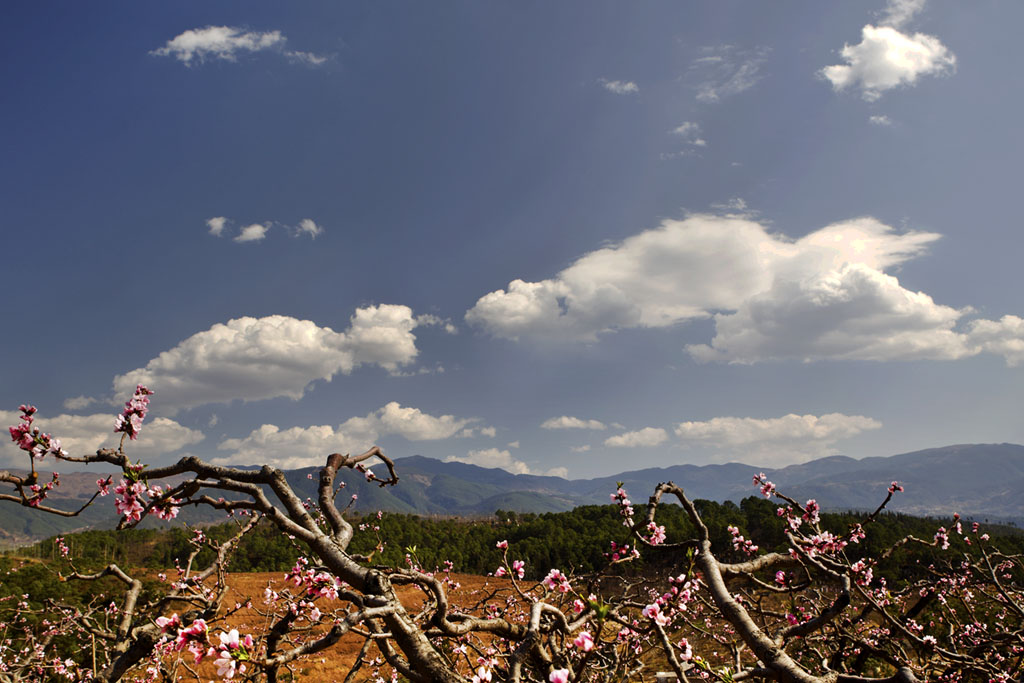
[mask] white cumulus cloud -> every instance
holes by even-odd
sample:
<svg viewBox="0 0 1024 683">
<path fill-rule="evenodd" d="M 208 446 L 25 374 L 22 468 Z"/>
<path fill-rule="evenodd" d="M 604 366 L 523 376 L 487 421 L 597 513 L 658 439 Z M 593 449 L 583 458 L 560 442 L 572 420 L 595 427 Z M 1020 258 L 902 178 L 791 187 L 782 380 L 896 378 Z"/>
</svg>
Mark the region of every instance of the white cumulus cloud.
<svg viewBox="0 0 1024 683">
<path fill-rule="evenodd" d="M 236 54 L 240 52 L 254 52 L 282 45 L 286 40 L 280 31 L 256 32 L 228 26 L 208 26 L 203 28 L 187 30 L 170 40 L 162 47 L 153 51 L 152 54 L 163 56 L 172 56 L 186 64 L 190 64 L 194 58 L 202 63 L 208 57 L 232 61 L 236 61 Z"/>
<path fill-rule="evenodd" d="M 634 448 L 643 447 L 652 447 L 657 446 L 665 442 L 668 437 L 666 430 L 660 428 L 648 427 L 635 431 L 626 432 L 622 434 L 610 437 L 604 441 L 604 445 L 610 447 Z"/>
<path fill-rule="evenodd" d="M 383 436 L 398 435 L 410 441 L 428 441 L 450 438 L 474 418 L 457 418 L 451 415 L 432 416 L 414 407 L 402 406 L 397 402 L 390 402 L 363 417 L 352 417 L 336 427 L 329 425 L 298 426 L 284 429 L 272 424 L 265 424 L 244 437 L 226 439 L 218 445 L 218 449 L 229 454 L 215 459 L 215 463 L 236 465 L 271 463 L 280 467 L 295 468 L 324 464 L 326 456 L 334 452 L 349 453 L 363 452 L 374 444 Z"/>
<path fill-rule="evenodd" d="M 627 328 L 662 328 L 702 318 L 712 318 L 716 330 L 709 344 L 690 344 L 686 350 L 698 360 L 749 363 L 772 359 L 951 360 L 986 352 L 1002 354 L 1010 362 L 1016 362 L 1013 347 L 1021 332 L 1012 324 L 967 320 L 973 309 L 944 306 L 923 292 L 906 289 L 890 271 L 922 253 L 940 236 L 930 232 L 898 231 L 870 217 L 841 221 L 796 239 L 770 232 L 749 214 L 695 215 L 683 220 L 665 220 L 660 227 L 586 254 L 551 278 L 537 282 L 513 280 L 506 289 L 484 294 L 466 314 L 467 322 L 492 335 L 512 339 L 544 339 L 560 341 L 595 341 L 599 335 Z"/>
<path fill-rule="evenodd" d="M 60 440 L 63 448 L 74 457 L 94 453 L 100 448 L 112 448 L 118 445 L 121 435 L 114 433 L 115 413 L 105 413 L 82 415 L 61 414 L 51 417 L 43 413 L 37 413 L 34 426 Z M 202 432 L 188 428 L 168 418 L 150 416 L 144 421 L 141 433 L 136 441 L 130 442 L 127 448 L 133 458 L 151 459 L 166 454 L 170 454 L 201 441 L 205 438 Z M 25 456 L 9 439 L 0 450 L 16 466 L 25 465 L 17 458 Z M 13 411 L 0 411 L 0 422 L 6 425 L 14 425 L 19 422 L 20 414 Z"/>
<path fill-rule="evenodd" d="M 715 310 L 734 309 L 758 293 L 769 290 L 777 275 L 809 273 L 829 270 L 851 260 L 879 268 L 892 266 L 919 252 L 938 235 L 912 232 L 900 234 L 872 219 L 859 219 L 829 226 L 796 241 L 768 232 L 762 225 L 742 217 L 699 215 L 682 220 L 665 220 L 660 227 L 627 238 L 624 242 L 587 253 L 553 278 L 538 282 L 512 281 L 506 289 L 485 294 L 467 314 L 467 321 L 494 335 L 509 338 L 532 337 L 591 340 L 599 333 L 628 327 L 664 327 L 688 320 L 709 317 Z"/>
<path fill-rule="evenodd" d="M 956 67 L 956 57 L 938 38 L 921 33 L 907 34 L 901 32 L 892 26 L 874 26 L 869 24 L 862 27 L 862 41 L 855 45 L 845 45 L 840 53 L 845 63 L 826 67 L 820 71 L 837 92 L 852 87 L 859 88 L 863 98 L 869 101 L 877 100 L 885 91 L 901 86 L 912 86 L 921 76 L 948 73 Z"/>
<path fill-rule="evenodd" d="M 468 418 L 457 418 L 452 415 L 432 416 L 412 407 L 404 407 L 396 402 L 390 402 L 381 408 L 365 417 L 352 417 L 339 427 L 343 432 L 355 434 L 399 435 L 411 441 L 434 440 L 445 439 L 453 436 L 474 419 Z"/>
<path fill-rule="evenodd" d="M 968 328 L 967 339 L 973 351 L 980 352 L 986 352 L 1002 355 L 1009 366 L 1014 367 L 1024 362 L 1024 319 L 1014 315 L 1005 315 L 999 321 L 985 320 L 976 320 L 971 322 Z"/>
<path fill-rule="evenodd" d="M 513 458 L 509 450 L 494 448 L 469 451 L 466 456 L 449 456 L 445 458 L 445 462 L 459 462 L 492 469 L 499 468 L 515 474 L 528 474 L 546 476 L 552 476 L 566 478 L 568 473 L 567 468 L 563 467 L 557 467 L 542 471 L 532 469 L 524 462 Z"/>
<path fill-rule="evenodd" d="M 832 413 L 819 416 L 789 414 L 781 417 L 764 419 L 745 417 L 718 417 L 705 421 L 690 421 L 679 423 L 675 428 L 675 434 L 684 442 L 709 446 L 722 452 L 718 459 L 730 457 L 748 462 L 757 461 L 773 465 L 782 465 L 828 455 L 836 442 L 883 426 L 879 421 L 865 416 Z"/>
<path fill-rule="evenodd" d="M 208 26 L 206 27 L 187 30 L 167 42 L 163 47 L 153 50 L 151 54 L 159 56 L 171 56 L 190 66 L 195 62 L 201 63 L 208 59 L 218 59 L 228 61 L 237 61 L 237 56 L 241 53 L 252 53 L 270 50 L 279 52 L 292 61 L 315 65 L 323 63 L 327 58 L 309 52 L 283 50 L 287 39 L 280 31 L 248 31 L 238 27 L 222 26 Z"/>
<path fill-rule="evenodd" d="M 212 459 L 213 464 L 238 466 L 270 464 L 284 468 L 294 468 L 323 465 L 327 456 L 334 452 L 347 453 L 363 452 L 373 444 L 374 437 L 363 434 L 347 434 L 329 425 L 319 425 L 284 429 L 272 424 L 263 424 L 245 437 L 226 439 L 218 445 L 218 449 L 231 454 Z"/>
<path fill-rule="evenodd" d="M 156 391 L 154 410 L 171 412 L 210 403 L 226 403 L 236 400 L 254 401 L 278 397 L 301 398 L 310 384 L 317 380 L 331 380 L 336 373 L 348 374 L 361 365 L 378 365 L 390 371 L 412 362 L 417 355 L 413 330 L 419 325 L 410 308 L 399 305 L 380 305 L 357 309 L 346 332 L 338 332 L 310 321 L 279 315 L 260 318 L 244 317 L 217 324 L 188 338 L 149 361 L 147 365 L 114 378 L 114 391 L 119 396 L 129 396 L 136 384 L 142 383 Z"/>
<path fill-rule="evenodd" d="M 600 421 L 591 419 L 587 420 L 569 416 L 562 416 L 550 418 L 541 424 L 541 428 L 550 430 L 559 429 L 579 429 L 602 430 L 606 428 L 606 425 Z"/>
<path fill-rule="evenodd" d="M 269 228 L 269 225 L 256 223 L 243 227 L 239 234 L 233 240 L 240 243 L 260 241 L 264 239 Z"/>
<path fill-rule="evenodd" d="M 927 294 L 907 290 L 893 277 L 864 264 L 847 264 L 840 268 L 799 280 L 777 280 L 769 290 L 744 302 L 735 313 L 715 314 L 715 335 L 710 345 L 692 345 L 687 348 L 694 357 L 703 361 L 731 361 L 749 363 L 770 359 L 793 359 L 809 361 L 827 358 L 885 361 L 923 359 L 953 360 L 971 354 L 964 335 L 953 330 L 964 311 L 937 304 Z"/>
<path fill-rule="evenodd" d="M 222 236 L 227 221 L 226 217 L 220 216 L 222 217 L 215 217 L 209 218 L 206 222 L 210 234 L 218 237 Z"/>
</svg>

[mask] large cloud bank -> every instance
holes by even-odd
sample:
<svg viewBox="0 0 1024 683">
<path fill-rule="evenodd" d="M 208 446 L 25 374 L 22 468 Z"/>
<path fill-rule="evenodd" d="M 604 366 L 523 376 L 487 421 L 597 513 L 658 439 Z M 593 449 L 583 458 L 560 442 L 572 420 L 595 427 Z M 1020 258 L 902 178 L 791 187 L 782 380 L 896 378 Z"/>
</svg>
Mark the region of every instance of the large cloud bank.
<svg viewBox="0 0 1024 683">
<path fill-rule="evenodd" d="M 832 224 L 794 240 L 745 217 L 697 215 L 681 220 L 669 220 L 614 245 L 585 254 L 554 277 L 537 282 L 513 280 L 506 289 L 486 293 L 467 313 L 466 321 L 495 336 L 516 339 L 595 340 L 600 334 L 627 328 L 663 328 L 699 318 L 713 318 L 716 333 L 709 343 L 686 347 L 697 360 L 747 363 L 775 359 L 949 360 L 987 352 L 1003 355 L 1010 364 L 1022 358 L 1020 320 L 1012 315 L 997 321 L 965 321 L 970 310 L 941 305 L 925 293 L 905 288 L 891 271 L 920 254 L 939 237 L 936 233 L 896 230 L 873 218 L 865 217 Z"/>
</svg>

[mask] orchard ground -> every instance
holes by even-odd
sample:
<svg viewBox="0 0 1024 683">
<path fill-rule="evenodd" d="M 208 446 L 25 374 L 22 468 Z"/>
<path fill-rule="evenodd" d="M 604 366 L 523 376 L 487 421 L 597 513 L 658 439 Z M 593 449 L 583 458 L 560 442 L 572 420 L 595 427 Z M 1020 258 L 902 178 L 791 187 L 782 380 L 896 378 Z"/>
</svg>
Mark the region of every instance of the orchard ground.
<svg viewBox="0 0 1024 683">
<path fill-rule="evenodd" d="M 224 602 L 226 607 L 251 600 L 252 608 L 243 608 L 215 626 L 212 630 L 237 628 L 241 634 L 266 632 L 272 622 L 258 612 L 267 610 L 262 600 L 267 586 L 279 592 L 290 585 L 282 572 L 255 572 L 250 573 L 228 573 L 228 582 L 230 587 Z M 351 669 L 365 639 L 356 633 L 348 633 L 334 646 L 323 652 L 296 662 L 292 668 L 296 681 L 343 681 Z M 460 608 L 469 608 L 496 589 L 509 589 L 509 582 L 499 578 L 466 574 L 452 574 L 461 587 L 450 593 L 453 605 Z M 181 668 L 178 681 L 205 681 L 218 679 L 211 657 L 198 668 L 200 676 L 196 677 Z M 411 607 L 423 603 L 423 593 L 414 586 L 404 586 L 397 589 L 402 602 Z M 320 599 L 317 604 L 325 614 L 342 605 L 342 601 Z M 364 664 L 354 679 L 360 681 L 371 679 L 372 667 Z M 372 646 L 366 656 L 371 660 L 381 656 L 376 648 Z M 183 661 L 190 661 L 189 653 L 184 652 Z M 327 631 L 327 625 L 319 627 L 316 632 Z M 211 642 L 219 642 L 216 636 L 211 635 Z M 385 663 L 383 670 L 390 671 Z M 326 615 L 323 621 L 330 623 Z"/>
</svg>

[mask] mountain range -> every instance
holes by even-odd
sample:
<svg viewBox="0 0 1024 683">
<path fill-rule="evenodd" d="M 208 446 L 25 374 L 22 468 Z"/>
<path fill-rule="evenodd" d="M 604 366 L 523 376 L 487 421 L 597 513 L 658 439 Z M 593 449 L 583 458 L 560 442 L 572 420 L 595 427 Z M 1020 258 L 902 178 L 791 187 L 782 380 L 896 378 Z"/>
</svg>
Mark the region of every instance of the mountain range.
<svg viewBox="0 0 1024 683">
<path fill-rule="evenodd" d="M 644 502 L 659 482 L 672 481 L 684 487 L 690 497 L 735 502 L 759 493 L 751 479 L 761 471 L 784 493 L 801 501 L 814 497 L 825 510 L 868 510 L 878 506 L 891 481 L 898 481 L 906 490 L 895 496 L 888 509 L 916 515 L 946 517 L 957 511 L 967 519 L 1024 522 L 1024 446 L 1013 444 L 969 444 L 942 447 L 884 457 L 855 458 L 832 456 L 776 469 L 741 464 L 685 465 L 629 471 L 606 477 L 570 480 L 555 477 L 517 474 L 456 462 L 446 462 L 417 455 L 395 460 L 400 480 L 398 486 L 381 488 L 353 471 L 339 497 L 340 502 L 356 493 L 355 511 L 370 513 L 379 510 L 412 514 L 479 517 L 492 515 L 496 510 L 539 513 L 565 511 L 580 505 L 607 504 L 620 481 L 636 503 Z M 113 528 L 117 521 L 110 498 L 101 498 L 78 517 L 67 518 L 41 514 L 14 504 L 0 503 L 0 543 L 19 544 L 81 528 Z M 97 472 L 61 474 L 61 484 L 48 501 L 55 506 L 73 510 L 96 491 Z M 315 497 L 316 467 L 287 471 L 287 477 L 301 497 Z M 212 510 L 184 510 L 181 519 L 197 524 L 224 519 Z"/>
</svg>

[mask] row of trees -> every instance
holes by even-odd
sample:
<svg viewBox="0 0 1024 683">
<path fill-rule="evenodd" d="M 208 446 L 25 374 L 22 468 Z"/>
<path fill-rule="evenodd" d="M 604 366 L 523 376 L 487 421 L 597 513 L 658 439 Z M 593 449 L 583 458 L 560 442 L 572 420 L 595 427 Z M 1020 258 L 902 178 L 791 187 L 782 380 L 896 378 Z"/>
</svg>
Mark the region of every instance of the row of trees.
<svg viewBox="0 0 1024 683">
<path fill-rule="evenodd" d="M 319 471 L 316 499 L 302 500 L 275 467 L 247 470 L 216 466 L 190 456 L 162 468 L 131 463 L 124 446 L 140 434 L 152 392 L 141 385 L 114 424 L 123 437 L 118 448 L 75 457 L 33 425 L 35 408 L 22 406 L 22 422 L 9 430 L 30 461 L 29 475 L 0 472 L 0 480 L 12 488 L 0 498 L 48 514 L 75 515 L 81 511 L 52 508 L 45 499 L 59 477 L 41 477 L 36 463 L 46 458 L 116 467 L 118 476 L 101 476 L 89 506 L 111 497 L 126 530 L 150 515 L 172 520 L 183 506 L 206 506 L 234 516 L 230 535 L 215 538 L 196 530 L 170 581 L 151 588 L 113 562 L 95 571 L 81 568 L 65 543 L 57 546 L 67 564 L 63 579 L 90 587 L 69 602 L 28 594 L 7 598 L 8 617 L 2 624 L 0 680 L 179 680 L 211 661 L 221 679 L 283 681 L 296 661 L 328 653 L 346 633 L 365 641 L 350 677 L 376 657 L 372 676 L 420 682 L 491 681 L 615 681 L 651 679 L 650 667 L 660 662 L 682 680 L 694 677 L 730 682 L 756 678 L 792 683 L 837 683 L 1017 680 L 1024 663 L 1024 602 L 1021 555 L 996 549 L 984 531 L 957 518 L 925 535 L 893 534 L 881 517 L 887 503 L 903 489 L 893 481 L 874 512 L 852 522 L 823 517 L 818 502 L 793 500 L 761 476 L 753 481 L 765 500 L 745 503 L 747 510 L 697 503 L 676 483 L 661 483 L 644 504 L 634 504 L 622 489 L 610 493 L 615 509 L 589 508 L 574 519 L 581 527 L 545 542 L 561 544 L 591 530 L 620 528 L 627 537 L 583 553 L 577 567 L 540 565 L 557 558 L 534 553 L 516 526 L 500 527 L 493 572 L 504 580 L 485 600 L 457 607 L 451 596 L 457 585 L 443 562 L 429 562 L 408 547 L 396 558 L 386 519 L 350 520 L 348 499 L 340 494 L 340 473 L 349 472 L 385 487 L 400 482 L 394 463 L 378 447 L 356 456 L 331 453 Z M 229 561 L 264 524 L 302 553 L 288 571 L 289 589 L 265 593 L 262 626 L 246 634 L 227 627 L 227 618 L 244 606 L 226 602 Z M 647 571 L 622 571 L 644 559 Z M 418 598 L 409 598 L 405 586 L 418 588 Z"/>
<path fill-rule="evenodd" d="M 362 515 L 352 518 L 356 531 L 349 549 L 360 555 L 375 554 L 374 562 L 387 566 L 400 566 L 413 548 L 419 565 L 438 568 L 449 560 L 459 572 L 480 575 L 492 574 L 503 556 L 496 544 L 506 539 L 525 566 L 525 578 L 541 580 L 549 567 L 562 567 L 576 574 L 593 574 L 604 571 L 633 575 L 653 575 L 675 562 L 673 550 L 656 545 L 631 563 L 609 566 L 613 542 L 620 545 L 630 543 L 630 533 L 607 506 L 582 506 L 563 513 L 518 513 L 498 510 L 492 520 L 439 519 L 406 514 Z M 167 529 L 92 530 L 49 539 L 11 553 L 18 556 L 60 560 L 62 543 L 67 546 L 79 567 L 94 571 L 114 561 L 122 567 L 162 570 L 184 562 L 193 549 L 194 534 L 188 525 Z M 732 548 L 730 526 L 765 551 L 786 552 L 786 520 L 776 514 L 777 506 L 766 498 L 750 496 L 738 504 L 697 499 L 693 502 L 723 560 L 743 560 L 743 552 Z M 230 559 L 231 572 L 287 572 L 304 552 L 269 524 L 262 524 L 244 537 Z M 874 521 L 870 535 L 847 552 L 853 560 L 880 556 L 908 534 L 921 538 L 932 537 L 938 528 L 952 522 L 887 512 Z M 936 547 L 900 546 L 878 563 L 873 574 L 893 582 L 926 576 L 929 566 L 945 561 L 947 553 Z M 658 518 L 671 538 L 685 537 L 695 532 L 684 510 L 676 504 L 664 507 Z M 1004 552 L 1024 553 L 1024 534 L 1017 528 L 986 524 L 986 529 Z M 819 513 L 822 527 L 836 532 L 860 523 L 864 515 L 852 512 Z M 228 539 L 237 529 L 232 522 L 204 528 L 205 535 L 218 543 Z M 212 560 L 213 550 L 205 548 L 197 556 L 198 563 Z"/>
</svg>

